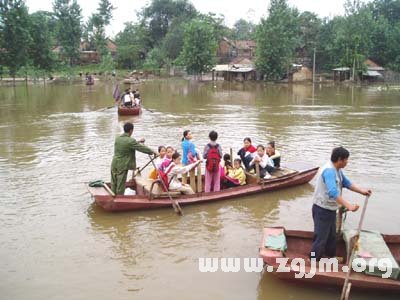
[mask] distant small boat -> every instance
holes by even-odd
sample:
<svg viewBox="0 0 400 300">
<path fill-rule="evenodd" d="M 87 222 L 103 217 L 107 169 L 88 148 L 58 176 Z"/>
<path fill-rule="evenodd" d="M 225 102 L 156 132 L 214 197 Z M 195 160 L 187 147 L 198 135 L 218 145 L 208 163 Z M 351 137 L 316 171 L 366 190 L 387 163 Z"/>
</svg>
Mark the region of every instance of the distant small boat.
<svg viewBox="0 0 400 300">
<path fill-rule="evenodd" d="M 118 115 L 139 115 L 141 112 L 142 111 L 141 106 L 135 106 L 129 107 L 121 105 L 119 105 L 118 108 Z"/>
<path fill-rule="evenodd" d="M 295 278 L 295 274 L 299 274 L 299 270 L 294 270 L 291 266 L 291 260 L 295 258 L 304 259 L 305 263 L 305 274 L 310 273 L 311 265 L 309 258 L 309 254 L 313 239 L 313 232 L 296 230 L 286 230 L 282 227 L 273 227 L 271 228 L 264 228 L 263 236 L 259 250 L 259 256 L 262 258 L 265 265 L 274 267 L 272 274 L 281 279 L 299 283 L 312 284 L 316 286 L 328 285 L 342 287 L 344 283 L 347 273 L 342 271 L 343 264 L 339 263 L 337 272 L 328 272 L 320 271 L 318 265 L 312 278 Z M 391 279 L 368 275 L 363 273 L 352 272 L 350 276 L 350 281 L 352 284 L 352 288 L 359 289 L 383 290 L 400 292 L 400 280 Z M 276 236 L 282 233 L 285 234 L 287 246 L 287 250 L 283 253 L 277 250 L 272 250 L 265 247 L 265 242 L 268 236 Z M 382 235 L 385 242 L 396 261 L 400 262 L 400 235 Z M 343 239 L 337 239 L 337 255 L 345 258 L 347 253 L 345 243 Z M 286 265 L 280 266 L 280 259 L 288 258 Z M 277 272 L 278 268 L 287 268 L 287 272 Z"/>
<path fill-rule="evenodd" d="M 94 85 L 95 80 L 94 77 L 90 76 L 89 76 L 87 77 L 86 78 L 86 85 Z"/>
</svg>

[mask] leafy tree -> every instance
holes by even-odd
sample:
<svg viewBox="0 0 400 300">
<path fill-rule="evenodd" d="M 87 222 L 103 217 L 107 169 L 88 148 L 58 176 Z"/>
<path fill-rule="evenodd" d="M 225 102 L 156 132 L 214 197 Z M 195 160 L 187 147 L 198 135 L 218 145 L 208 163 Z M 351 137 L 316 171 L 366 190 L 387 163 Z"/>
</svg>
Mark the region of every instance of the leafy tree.
<svg viewBox="0 0 400 300">
<path fill-rule="evenodd" d="M 182 52 L 178 59 L 179 62 L 185 66 L 188 72 L 197 75 L 199 74 L 201 79 L 201 73 L 210 71 L 215 64 L 215 56 L 217 45 L 213 31 L 213 27 L 205 21 L 197 19 L 195 19 L 186 25 L 184 33 L 184 42 Z"/>
<path fill-rule="evenodd" d="M 140 67 L 143 63 L 146 54 L 149 50 L 149 43 L 147 40 L 149 37 L 148 32 L 146 28 L 140 24 L 139 25 L 130 23 L 126 23 L 123 31 L 117 34 L 116 39 L 116 44 L 118 48 L 118 56 L 117 58 L 119 66 L 131 69 L 134 68 Z"/>
<path fill-rule="evenodd" d="M 298 43 L 299 41 L 298 47 L 304 57 L 313 57 L 314 48 L 316 47 L 317 41 L 321 27 L 321 21 L 316 14 L 306 11 L 301 13 L 298 17 L 299 35 L 298 33 L 299 38 Z"/>
<path fill-rule="evenodd" d="M 159 45 L 167 33 L 174 18 L 178 17 L 182 19 L 183 18 L 189 20 L 197 16 L 197 12 L 195 8 L 189 1 L 185 0 L 152 0 L 151 4 L 143 9 L 139 16 L 143 20 L 144 24 L 148 27 L 151 41 L 152 45 Z"/>
<path fill-rule="evenodd" d="M 156 47 L 151 50 L 148 54 L 143 66 L 144 69 L 152 71 L 156 71 L 158 70 L 164 65 L 165 61 L 165 55 L 162 51 L 161 49 Z"/>
<path fill-rule="evenodd" d="M 15 76 L 18 70 L 29 63 L 29 59 L 28 52 L 31 39 L 29 32 L 30 24 L 28 10 L 24 1 L 6 1 L 0 1 L 0 29 L 1 35 L 0 48 L 2 49 L 1 54 L 1 63 L 8 67 L 11 76 L 15 78 Z"/>
<path fill-rule="evenodd" d="M 57 19 L 57 32 L 58 42 L 62 48 L 61 50 L 63 55 L 67 58 L 71 66 L 77 61 L 79 57 L 79 53 L 80 41 L 82 33 L 81 22 L 82 17 L 81 14 L 81 9 L 76 0 L 54 0 L 53 5 L 54 13 Z"/>
<path fill-rule="evenodd" d="M 29 55 L 31 58 L 33 66 L 38 69 L 43 70 L 47 72 L 51 71 L 54 67 L 55 63 L 55 59 L 54 54 L 52 51 L 53 41 L 52 33 L 48 25 L 51 24 L 51 16 L 45 12 L 36 12 L 30 15 L 31 26 L 30 27 L 30 33 L 32 41 L 29 51 Z"/>
<path fill-rule="evenodd" d="M 256 63 L 258 70 L 270 80 L 279 80 L 286 74 L 290 65 L 293 61 L 295 54 L 295 49 L 298 43 L 296 37 L 298 11 L 289 7 L 286 0 L 272 0 L 269 9 L 269 14 L 267 19 L 262 19 L 260 24 L 257 26 L 256 35 L 257 46 L 256 51 Z"/>
<path fill-rule="evenodd" d="M 184 28 L 186 23 L 181 18 L 176 18 L 172 23 L 168 32 L 163 40 L 162 46 L 162 50 L 165 55 L 167 59 L 175 60 L 180 54 L 183 47 Z"/>
<path fill-rule="evenodd" d="M 112 11 L 115 9 L 112 5 L 108 0 L 101 0 L 98 7 L 97 12 L 93 14 L 89 19 L 86 25 L 84 34 L 86 39 L 94 50 L 98 51 L 102 57 L 108 53 L 106 41 L 106 36 L 105 29 L 107 25 L 109 25 L 112 18 Z"/>
<path fill-rule="evenodd" d="M 233 34 L 232 38 L 236 40 L 253 40 L 254 38 L 255 28 L 256 28 L 254 24 L 243 19 L 238 19 L 240 20 L 236 21 L 233 27 Z"/>
</svg>

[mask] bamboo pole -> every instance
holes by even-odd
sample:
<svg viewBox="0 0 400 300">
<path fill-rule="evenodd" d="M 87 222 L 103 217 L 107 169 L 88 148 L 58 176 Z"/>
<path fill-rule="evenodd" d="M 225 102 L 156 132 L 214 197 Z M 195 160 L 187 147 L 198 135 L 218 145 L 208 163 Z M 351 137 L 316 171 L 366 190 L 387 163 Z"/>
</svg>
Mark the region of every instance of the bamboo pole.
<svg viewBox="0 0 400 300">
<path fill-rule="evenodd" d="M 201 175 L 202 171 L 201 165 L 200 163 L 197 167 L 197 192 L 200 193 L 202 192 L 202 173 Z"/>
</svg>

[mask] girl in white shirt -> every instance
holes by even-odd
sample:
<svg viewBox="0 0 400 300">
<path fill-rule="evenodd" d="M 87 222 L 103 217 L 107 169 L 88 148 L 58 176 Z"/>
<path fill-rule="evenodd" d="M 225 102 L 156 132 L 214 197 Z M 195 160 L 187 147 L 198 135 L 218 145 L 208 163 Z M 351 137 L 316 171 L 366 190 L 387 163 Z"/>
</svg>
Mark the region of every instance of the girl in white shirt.
<svg viewBox="0 0 400 300">
<path fill-rule="evenodd" d="M 181 163 L 181 155 L 176 151 L 172 156 L 172 161 L 168 168 L 166 169 L 165 173 L 167 173 L 169 184 L 169 191 L 179 191 L 184 194 L 194 194 L 194 192 L 191 187 L 191 186 L 187 184 L 183 184 L 182 182 L 178 180 L 178 174 L 185 174 L 194 168 L 201 163 L 201 159 L 191 164 L 184 166 Z"/>
</svg>

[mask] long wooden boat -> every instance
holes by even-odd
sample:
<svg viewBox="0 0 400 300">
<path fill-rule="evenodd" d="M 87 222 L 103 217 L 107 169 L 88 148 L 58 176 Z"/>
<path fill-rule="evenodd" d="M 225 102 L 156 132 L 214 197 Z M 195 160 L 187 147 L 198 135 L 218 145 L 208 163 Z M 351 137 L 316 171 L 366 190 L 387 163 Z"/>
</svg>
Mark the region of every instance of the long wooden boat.
<svg viewBox="0 0 400 300">
<path fill-rule="evenodd" d="M 338 272 L 327 272 L 319 271 L 318 263 L 315 274 L 312 278 L 295 278 L 295 274 L 299 274 L 299 270 L 294 270 L 291 266 L 291 260 L 295 258 L 300 258 L 305 260 L 305 273 L 310 273 L 311 267 L 309 255 L 313 239 L 313 232 L 293 230 L 286 230 L 282 227 L 276 227 L 274 228 L 265 228 L 259 252 L 259 255 L 263 260 L 266 265 L 274 267 L 272 274 L 281 279 L 290 281 L 299 284 L 312 284 L 316 286 L 330 285 L 342 288 L 346 277 L 346 273 L 342 271 L 342 267 L 346 265 L 346 261 L 338 264 Z M 366 289 L 383 290 L 400 292 L 400 281 L 395 279 L 385 278 L 369 275 L 362 273 L 352 272 L 350 276 L 350 281 L 352 284 L 352 289 Z M 267 249 L 264 245 L 267 236 L 271 235 L 271 231 L 282 229 L 286 237 L 287 249 L 284 254 L 280 251 Z M 382 235 L 385 242 L 396 261 L 400 262 L 400 235 Z M 346 258 L 346 246 L 343 238 L 338 238 L 337 243 L 337 255 Z M 285 257 L 289 259 L 286 265 L 288 272 L 276 272 L 280 264 L 276 259 Z"/>
<path fill-rule="evenodd" d="M 181 205 L 185 205 L 218 201 L 229 199 L 288 188 L 307 183 L 314 177 L 319 168 L 305 163 L 296 163 L 294 164 L 289 164 L 279 170 L 269 179 L 259 181 L 254 175 L 247 174 L 247 184 L 243 186 L 222 189 L 220 192 L 198 192 L 193 195 L 182 195 L 178 192 L 169 192 Z M 114 198 L 105 187 L 88 187 L 88 191 L 94 198 L 98 205 L 107 211 L 123 211 L 149 209 L 167 207 L 171 207 L 171 202 L 166 192 L 162 192 L 161 185 L 156 181 L 137 176 L 134 180 L 127 182 L 126 186 L 136 191 L 136 195 L 131 196 L 125 195 L 118 195 Z M 204 182 L 204 175 L 202 179 Z"/>
<path fill-rule="evenodd" d="M 118 107 L 118 115 L 139 115 L 142 111 L 141 106 L 136 106 L 128 107 L 120 105 Z"/>
</svg>

